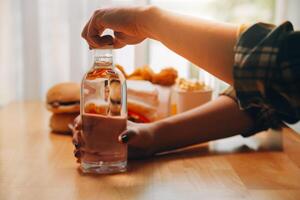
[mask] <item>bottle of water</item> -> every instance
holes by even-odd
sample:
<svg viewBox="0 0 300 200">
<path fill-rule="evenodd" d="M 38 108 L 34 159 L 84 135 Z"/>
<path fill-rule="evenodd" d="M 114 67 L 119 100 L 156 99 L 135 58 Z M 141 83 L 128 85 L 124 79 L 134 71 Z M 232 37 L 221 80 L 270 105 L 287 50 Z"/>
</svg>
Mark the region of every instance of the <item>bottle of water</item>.
<svg viewBox="0 0 300 200">
<path fill-rule="evenodd" d="M 127 145 L 121 144 L 118 140 L 118 136 L 127 128 L 127 105 L 126 82 L 125 78 L 121 72 L 114 66 L 112 50 L 110 49 L 94 49 L 94 62 L 92 67 L 85 75 L 82 81 L 81 90 L 81 105 L 82 128 L 83 132 L 82 136 L 84 153 L 81 156 L 81 168 L 84 173 L 96 173 L 100 174 L 121 172 L 126 171 L 127 161 Z"/>
</svg>

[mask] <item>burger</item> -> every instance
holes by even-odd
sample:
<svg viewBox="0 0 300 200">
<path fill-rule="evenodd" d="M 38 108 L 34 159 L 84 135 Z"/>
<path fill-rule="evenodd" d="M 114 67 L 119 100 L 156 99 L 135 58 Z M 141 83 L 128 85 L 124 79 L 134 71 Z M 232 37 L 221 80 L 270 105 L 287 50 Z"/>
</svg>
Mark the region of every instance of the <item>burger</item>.
<svg viewBox="0 0 300 200">
<path fill-rule="evenodd" d="M 49 90 L 46 97 L 47 101 L 47 109 L 53 113 L 53 115 L 50 120 L 50 126 L 52 130 L 59 132 L 63 132 L 68 130 L 68 125 L 71 118 L 75 118 L 80 112 L 80 85 L 76 83 L 70 82 L 62 83 L 55 85 L 51 88 Z M 157 120 L 158 92 L 156 88 L 149 81 L 144 81 L 128 80 L 127 83 L 128 101 L 127 99 L 128 120 L 138 123 L 147 123 Z M 110 109 L 108 109 L 112 111 L 111 115 L 117 115 L 120 111 L 120 100 L 119 93 L 120 87 L 118 81 L 113 81 L 111 85 L 110 103 L 111 101 Z M 87 105 L 85 107 L 85 111 L 89 113 L 102 113 L 96 109 L 97 107 L 95 103 L 91 102 L 87 102 Z"/>
<path fill-rule="evenodd" d="M 58 113 L 79 113 L 80 109 L 80 85 L 76 83 L 72 82 L 67 82 L 65 83 L 61 83 L 54 85 L 52 88 L 51 87 L 47 93 L 46 97 L 47 105 L 47 109 L 53 113 L 57 114 Z"/>
<path fill-rule="evenodd" d="M 53 114 L 50 119 L 50 123 L 49 125 L 52 131 L 52 132 L 56 133 L 67 134 L 71 134 L 72 130 L 71 130 L 69 125 L 73 123 L 75 118 L 80 114 L 78 113 L 68 113 L 64 114 L 60 113 L 61 114 Z"/>
<path fill-rule="evenodd" d="M 52 131 L 52 132 L 66 134 L 72 134 L 70 127 L 69 129 L 69 124 L 73 123 L 74 119 L 79 115 L 80 111 L 80 85 L 76 83 L 70 82 L 61 83 L 57 84 L 50 88 L 46 95 L 46 99 L 47 103 L 46 105 L 48 110 L 52 112 L 52 116 L 51 116 L 49 125 Z"/>
</svg>

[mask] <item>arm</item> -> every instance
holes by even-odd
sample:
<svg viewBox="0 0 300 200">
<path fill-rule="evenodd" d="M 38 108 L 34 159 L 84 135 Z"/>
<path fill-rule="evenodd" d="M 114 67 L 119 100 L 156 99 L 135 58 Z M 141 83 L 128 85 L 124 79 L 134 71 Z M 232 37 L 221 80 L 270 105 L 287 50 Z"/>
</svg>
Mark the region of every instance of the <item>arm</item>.
<svg viewBox="0 0 300 200">
<path fill-rule="evenodd" d="M 121 141 L 129 144 L 129 153 L 130 157 L 142 157 L 165 151 L 172 150 L 179 148 L 210 141 L 212 140 L 224 138 L 240 134 L 243 132 L 251 130 L 254 125 L 252 120 L 247 113 L 241 111 L 236 102 L 228 96 L 222 96 L 217 99 L 192 110 L 149 124 L 134 124 L 130 123 L 128 130 L 123 133 L 120 137 Z"/>
<path fill-rule="evenodd" d="M 154 7 L 149 11 L 148 17 L 143 18 L 144 29 L 146 33 L 146 35 L 161 42 L 170 49 L 197 65 L 208 71 L 223 80 L 232 85 L 232 69 L 234 58 L 234 54 L 233 49 L 237 39 L 237 26 L 230 24 L 207 20 L 203 19 L 174 13 Z"/>
<path fill-rule="evenodd" d="M 153 154 L 201 143 L 237 135 L 243 132 L 251 130 L 254 125 L 254 123 L 247 113 L 240 110 L 236 102 L 228 96 L 222 96 L 217 99 L 192 110 L 155 122 L 146 124 L 138 124 L 128 121 L 128 128 L 119 137 L 119 141 L 128 144 L 129 156 L 131 158 L 142 158 L 154 155 Z M 73 130 L 73 142 L 75 145 L 76 150 L 74 152 L 80 162 L 80 153 L 77 153 L 83 151 L 82 147 L 84 143 L 81 138 L 81 125 L 80 118 L 76 118 Z"/>
<path fill-rule="evenodd" d="M 237 27 L 233 25 L 206 20 L 173 13 L 153 6 L 147 7 L 137 7 L 111 8 L 101 9 L 96 11 L 83 30 L 82 35 L 87 41 L 91 48 L 95 48 L 102 47 L 108 44 L 113 44 L 115 48 L 119 48 L 129 44 L 136 44 L 142 41 L 146 38 L 150 38 L 155 39 L 161 42 L 169 48 L 179 54 L 230 84 L 232 83 L 232 68 L 234 56 L 233 49 L 236 39 L 236 35 Z M 114 38 L 110 36 L 100 36 L 105 28 L 114 29 Z"/>
</svg>

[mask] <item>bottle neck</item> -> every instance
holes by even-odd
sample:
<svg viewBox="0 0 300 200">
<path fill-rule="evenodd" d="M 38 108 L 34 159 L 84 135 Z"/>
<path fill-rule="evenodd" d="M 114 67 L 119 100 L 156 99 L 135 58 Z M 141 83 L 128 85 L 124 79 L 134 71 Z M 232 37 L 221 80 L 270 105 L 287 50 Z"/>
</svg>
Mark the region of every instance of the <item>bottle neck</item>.
<svg viewBox="0 0 300 200">
<path fill-rule="evenodd" d="M 112 68 L 113 66 L 113 59 L 112 50 L 110 49 L 96 49 L 95 51 L 94 49 L 94 54 L 93 58 L 94 62 L 93 68 Z"/>
</svg>

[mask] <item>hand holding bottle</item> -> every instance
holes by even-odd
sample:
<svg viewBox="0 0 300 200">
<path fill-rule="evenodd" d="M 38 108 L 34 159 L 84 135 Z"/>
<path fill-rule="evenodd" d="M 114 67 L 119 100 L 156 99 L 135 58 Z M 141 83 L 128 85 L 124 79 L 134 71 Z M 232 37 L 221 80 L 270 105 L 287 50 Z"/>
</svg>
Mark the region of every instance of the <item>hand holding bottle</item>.
<svg viewBox="0 0 300 200">
<path fill-rule="evenodd" d="M 154 154 L 154 137 L 153 139 L 154 128 L 152 124 L 140 124 L 134 123 L 130 121 L 127 121 L 127 130 L 122 133 L 118 138 L 120 143 L 124 143 L 128 144 L 128 155 L 129 159 L 139 159 L 146 158 Z M 82 127 L 81 117 L 79 116 L 74 120 L 74 124 L 72 125 L 73 135 L 73 143 L 75 147 L 74 154 L 77 159 L 77 162 L 81 163 L 81 159 L 83 154 L 87 154 L 91 153 L 85 148 L 85 143 L 83 138 Z"/>
</svg>

